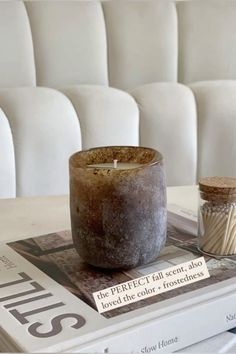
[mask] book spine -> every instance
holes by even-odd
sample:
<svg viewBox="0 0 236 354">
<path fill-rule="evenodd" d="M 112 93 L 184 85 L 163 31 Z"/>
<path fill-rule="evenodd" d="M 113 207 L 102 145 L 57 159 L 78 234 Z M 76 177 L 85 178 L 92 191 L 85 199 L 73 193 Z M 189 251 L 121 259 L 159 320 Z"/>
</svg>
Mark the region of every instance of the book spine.
<svg viewBox="0 0 236 354">
<path fill-rule="evenodd" d="M 208 301 L 180 311 L 176 311 L 172 313 L 135 327 L 131 329 L 127 329 L 112 335 L 107 336 L 104 338 L 92 343 L 74 348 L 70 348 L 67 352 L 87 353 L 89 352 L 96 353 L 168 353 L 182 349 L 188 346 L 223 332 L 236 326 L 236 293 L 232 292 Z"/>
</svg>

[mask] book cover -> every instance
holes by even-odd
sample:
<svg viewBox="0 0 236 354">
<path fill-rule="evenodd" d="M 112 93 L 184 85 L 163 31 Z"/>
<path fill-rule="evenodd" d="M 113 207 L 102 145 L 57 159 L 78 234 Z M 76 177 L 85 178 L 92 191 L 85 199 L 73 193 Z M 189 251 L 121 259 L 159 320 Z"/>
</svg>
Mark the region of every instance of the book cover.
<svg viewBox="0 0 236 354">
<path fill-rule="evenodd" d="M 130 352 L 149 353 L 174 351 L 234 327 L 236 323 L 236 257 L 217 259 L 204 256 L 210 274 L 209 278 L 136 302 L 99 314 L 92 293 L 148 274 L 203 256 L 198 252 L 195 236 L 180 231 L 169 225 L 167 244 L 155 262 L 127 271 L 106 271 L 87 265 L 78 255 L 74 248 L 70 232 L 64 231 L 13 242 L 0 246 L 0 319 L 1 329 L 0 336 L 6 344 L 4 349 L 11 345 L 18 351 L 31 352 L 67 351 L 82 352 Z M 126 335 L 130 344 L 123 343 Z"/>
</svg>

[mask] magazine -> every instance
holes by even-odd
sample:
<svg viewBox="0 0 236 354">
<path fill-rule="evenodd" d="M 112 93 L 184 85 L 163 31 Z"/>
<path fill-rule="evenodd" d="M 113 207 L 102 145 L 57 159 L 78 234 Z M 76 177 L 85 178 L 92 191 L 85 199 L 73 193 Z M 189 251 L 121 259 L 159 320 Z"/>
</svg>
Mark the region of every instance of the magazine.
<svg viewBox="0 0 236 354">
<path fill-rule="evenodd" d="M 124 271 L 115 271 L 98 269 L 87 264 L 80 258 L 74 247 L 70 231 L 64 231 L 0 245 L 0 326 L 0 350 L 5 351 L 34 352 L 52 352 L 61 351 L 68 352 L 151 353 L 162 353 L 175 351 L 227 330 L 236 326 L 236 256 L 228 258 L 218 259 L 204 256 L 210 274 L 209 278 L 108 311 L 100 314 L 97 310 L 93 295 L 94 292 L 128 281 L 153 272 L 160 271 L 174 265 L 180 264 L 202 256 L 197 249 L 196 237 L 188 233 L 179 231 L 169 224 L 166 245 L 157 259 L 147 265 Z"/>
</svg>

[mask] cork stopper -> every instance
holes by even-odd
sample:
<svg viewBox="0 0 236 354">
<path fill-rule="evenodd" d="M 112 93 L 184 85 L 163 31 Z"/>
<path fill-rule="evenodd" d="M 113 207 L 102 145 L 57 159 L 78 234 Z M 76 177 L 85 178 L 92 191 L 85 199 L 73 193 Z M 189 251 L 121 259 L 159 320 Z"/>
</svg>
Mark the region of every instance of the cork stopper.
<svg viewBox="0 0 236 354">
<path fill-rule="evenodd" d="M 225 177 L 215 176 L 213 177 L 205 177 L 200 179 L 199 182 L 199 187 L 200 193 L 202 198 L 206 200 L 212 201 L 216 200 L 217 201 L 227 202 L 230 201 L 236 201 L 236 178 L 232 177 Z"/>
</svg>

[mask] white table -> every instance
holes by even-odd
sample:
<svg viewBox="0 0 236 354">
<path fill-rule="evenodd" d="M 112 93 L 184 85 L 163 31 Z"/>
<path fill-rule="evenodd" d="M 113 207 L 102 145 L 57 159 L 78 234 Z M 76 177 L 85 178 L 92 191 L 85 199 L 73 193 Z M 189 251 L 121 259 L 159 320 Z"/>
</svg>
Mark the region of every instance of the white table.
<svg viewBox="0 0 236 354">
<path fill-rule="evenodd" d="M 25 238 L 57 231 L 69 229 L 70 227 L 69 200 L 69 196 L 49 196 L 45 197 L 36 197 L 9 199 L 0 199 L 0 241 L 6 241 Z M 236 353 L 236 340 L 234 341 L 232 334 L 227 332 L 218 336 L 187 348 L 180 352 L 228 353 Z M 196 212 L 198 200 L 197 186 L 184 186 L 182 187 L 169 187 L 167 193 L 167 200 L 169 204 L 176 204 Z"/>
<path fill-rule="evenodd" d="M 37 235 L 68 229 L 70 228 L 69 203 L 69 196 L 48 196 L 46 197 L 33 197 L 9 199 L 0 199 L 0 241 L 12 240 L 20 238 L 25 238 Z"/>
</svg>

